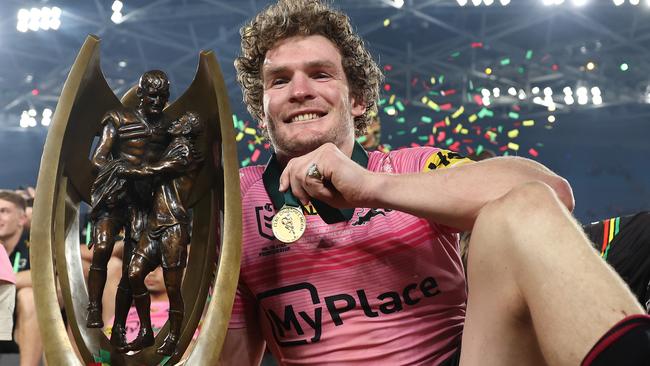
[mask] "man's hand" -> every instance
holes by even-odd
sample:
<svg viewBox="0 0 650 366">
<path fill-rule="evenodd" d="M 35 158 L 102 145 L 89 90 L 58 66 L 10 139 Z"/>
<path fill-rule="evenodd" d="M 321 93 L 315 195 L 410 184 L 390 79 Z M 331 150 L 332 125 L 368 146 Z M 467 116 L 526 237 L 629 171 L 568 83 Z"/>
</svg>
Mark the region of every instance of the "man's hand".
<svg viewBox="0 0 650 366">
<path fill-rule="evenodd" d="M 370 207 L 373 195 L 373 185 L 380 175 L 370 172 L 356 163 L 343 153 L 332 143 L 328 143 L 305 155 L 297 158 L 291 159 L 285 168 L 280 178 L 280 191 L 286 191 L 290 186 L 292 193 L 305 205 L 313 198 L 320 200 L 334 207 L 340 208 L 359 207 Z M 323 179 L 320 179 L 306 175 L 311 165 L 315 164 Z"/>
<path fill-rule="evenodd" d="M 116 172 L 118 176 L 123 178 L 128 177 L 144 175 L 145 174 L 143 169 L 132 165 L 125 162 L 120 162 L 116 167 Z"/>
</svg>

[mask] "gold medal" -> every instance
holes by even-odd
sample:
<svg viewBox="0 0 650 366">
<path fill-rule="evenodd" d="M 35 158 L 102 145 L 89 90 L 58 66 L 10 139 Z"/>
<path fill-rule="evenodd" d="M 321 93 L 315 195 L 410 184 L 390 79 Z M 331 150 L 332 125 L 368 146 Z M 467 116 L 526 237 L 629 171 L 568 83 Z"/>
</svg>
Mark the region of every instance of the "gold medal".
<svg viewBox="0 0 650 366">
<path fill-rule="evenodd" d="M 300 207 L 285 205 L 275 214 L 272 220 L 272 230 L 276 238 L 282 242 L 287 243 L 291 243 L 297 241 L 304 234 L 306 227 L 306 219 Z"/>
</svg>

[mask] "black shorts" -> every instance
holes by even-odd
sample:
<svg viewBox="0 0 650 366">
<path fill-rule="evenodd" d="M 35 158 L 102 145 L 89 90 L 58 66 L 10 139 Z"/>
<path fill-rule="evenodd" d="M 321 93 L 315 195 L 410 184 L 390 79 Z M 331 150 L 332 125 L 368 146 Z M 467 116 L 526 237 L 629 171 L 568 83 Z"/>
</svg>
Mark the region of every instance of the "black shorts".
<svg viewBox="0 0 650 366">
<path fill-rule="evenodd" d="M 617 217 L 589 224 L 582 227 L 596 249 L 606 261 L 610 264 L 629 286 L 641 304 L 645 306 L 647 311 L 650 312 L 650 212 L 641 212 L 633 215 Z"/>
</svg>

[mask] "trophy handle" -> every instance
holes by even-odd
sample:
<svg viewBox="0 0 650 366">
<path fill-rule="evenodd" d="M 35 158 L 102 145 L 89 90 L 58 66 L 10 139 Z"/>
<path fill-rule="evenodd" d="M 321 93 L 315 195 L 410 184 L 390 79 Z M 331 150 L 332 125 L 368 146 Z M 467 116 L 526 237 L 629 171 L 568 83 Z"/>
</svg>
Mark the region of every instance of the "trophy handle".
<svg viewBox="0 0 650 366">
<path fill-rule="evenodd" d="M 37 317 L 48 363 L 55 365 L 80 365 L 68 338 L 58 306 L 55 281 L 54 255 L 69 323 L 84 364 L 95 362 L 98 354 L 110 353 L 112 347 L 100 329 L 85 329 L 85 307 L 88 297 L 84 282 L 79 251 L 79 209 L 81 201 L 89 202 L 89 188 L 94 178 L 88 157 L 93 139 L 101 129 L 99 122 L 104 112 L 120 106 L 120 102 L 106 83 L 99 65 L 99 39 L 91 35 L 86 40 L 77 57 L 62 91 L 46 141 L 39 171 L 31 234 L 31 261 Z M 241 210 L 238 167 L 232 118 L 222 74 L 213 52 L 202 52 L 196 77 L 187 92 L 165 110 L 171 114 L 196 109 L 209 126 L 207 140 L 203 143 L 204 156 L 209 157 L 197 180 L 190 204 L 194 212 L 192 243 L 187 273 L 183 285 L 183 293 L 189 295 L 186 304 L 186 317 L 179 346 L 181 351 L 187 347 L 204 308 L 205 299 L 215 265 L 216 241 L 221 242 L 218 270 L 213 286 L 215 295 L 209 306 L 201 333 L 190 356 L 191 364 L 214 364 L 218 358 L 227 329 L 238 279 L 241 250 Z M 132 355 L 110 354 L 110 362 L 114 365 L 138 365 L 161 361 L 162 356 L 155 354 L 151 348 Z M 206 98 L 197 98 L 197 94 L 206 91 L 210 95 Z M 181 355 L 170 358 L 169 364 L 177 362 Z M 197 105 L 194 101 L 206 99 L 207 103 Z M 214 143 L 210 136 L 222 141 Z"/>
</svg>

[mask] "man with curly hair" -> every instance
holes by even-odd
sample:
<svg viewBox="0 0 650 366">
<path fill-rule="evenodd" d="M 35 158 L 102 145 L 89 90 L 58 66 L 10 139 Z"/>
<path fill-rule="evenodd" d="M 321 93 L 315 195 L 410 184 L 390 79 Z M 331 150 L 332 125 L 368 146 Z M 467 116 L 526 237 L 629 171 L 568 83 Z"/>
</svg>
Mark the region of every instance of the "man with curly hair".
<svg viewBox="0 0 650 366">
<path fill-rule="evenodd" d="M 235 62 L 247 107 L 268 135 L 275 153 L 266 165 L 240 169 L 244 231 L 240 283 L 221 359 L 227 364 L 258 364 L 266 344 L 281 364 L 491 365 L 570 364 L 598 365 L 624 353 L 629 361 L 648 356 L 648 319 L 623 282 L 598 257 L 570 214 L 575 202 L 568 182 L 538 163 L 522 158 L 497 158 L 474 163 L 450 151 L 429 147 L 367 153 L 354 141 L 375 108 L 382 75 L 345 15 L 316 0 L 280 0 L 257 15 L 242 31 L 242 54 Z M 287 206 L 298 207 L 307 218 L 293 222 L 289 239 L 274 227 L 272 218 Z M 473 230 L 467 284 L 458 251 L 458 232 Z M 293 228 L 305 227 L 302 234 Z"/>
</svg>

